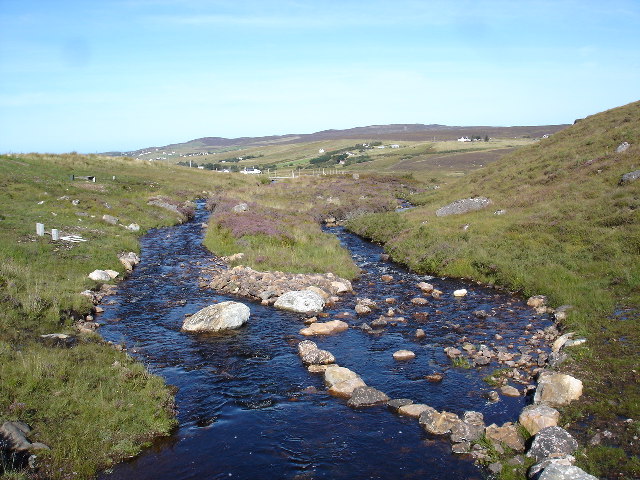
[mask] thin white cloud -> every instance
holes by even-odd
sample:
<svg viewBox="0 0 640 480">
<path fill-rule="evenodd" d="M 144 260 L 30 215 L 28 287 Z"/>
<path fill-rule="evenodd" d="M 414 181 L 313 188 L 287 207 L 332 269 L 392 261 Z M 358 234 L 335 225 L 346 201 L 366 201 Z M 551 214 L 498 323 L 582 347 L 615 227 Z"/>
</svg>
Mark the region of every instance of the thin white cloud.
<svg viewBox="0 0 640 480">
<path fill-rule="evenodd" d="M 145 21 L 155 24 L 179 26 L 236 26 L 259 27 L 266 27 L 271 28 L 278 27 L 291 26 L 292 19 L 283 17 L 267 16 L 262 17 L 230 14 L 194 14 L 192 15 L 153 15 L 145 17 Z M 310 26 L 305 21 L 305 27 Z M 293 23 L 298 24 L 298 21 Z"/>
<path fill-rule="evenodd" d="M 175 11 L 144 16 L 145 21 L 166 25 L 207 26 L 248 26 L 270 28 L 280 28 L 284 27 L 292 29 L 343 28 L 371 27 L 389 25 L 410 25 L 443 26 L 469 22 L 473 14 L 466 8 L 442 1 L 422 2 L 407 1 L 395 2 L 373 1 L 365 3 L 360 1 L 328 2 L 292 1 L 288 2 L 242 2 L 230 4 L 229 2 L 214 2 L 201 9 L 179 8 L 177 14 Z M 478 22 L 483 15 L 483 11 L 478 11 L 473 18 Z M 497 19 L 494 11 L 492 18 Z"/>
</svg>

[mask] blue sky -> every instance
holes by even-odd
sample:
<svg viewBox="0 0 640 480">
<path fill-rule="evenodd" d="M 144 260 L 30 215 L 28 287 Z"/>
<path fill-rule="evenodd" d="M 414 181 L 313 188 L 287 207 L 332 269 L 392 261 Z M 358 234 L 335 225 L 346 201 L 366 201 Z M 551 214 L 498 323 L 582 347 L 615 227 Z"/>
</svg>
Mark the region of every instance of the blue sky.
<svg viewBox="0 0 640 480">
<path fill-rule="evenodd" d="M 345 0 L 337 1 L 118 0 L 70 1 L 0 0 L 0 152 L 98 152 L 158 146 L 205 136 L 231 137 L 313 132 L 318 130 L 392 123 L 437 123 L 451 125 L 531 125 L 569 123 L 578 118 L 640 99 L 640 0 L 582 1 L 482 1 Z"/>
</svg>

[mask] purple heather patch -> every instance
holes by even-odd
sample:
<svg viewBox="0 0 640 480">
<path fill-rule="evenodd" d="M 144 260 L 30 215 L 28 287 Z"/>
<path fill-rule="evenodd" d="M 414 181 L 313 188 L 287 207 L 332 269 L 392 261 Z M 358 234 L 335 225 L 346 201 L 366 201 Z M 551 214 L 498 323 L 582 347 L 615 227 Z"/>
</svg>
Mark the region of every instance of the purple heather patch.
<svg viewBox="0 0 640 480">
<path fill-rule="evenodd" d="M 261 234 L 274 237 L 289 238 L 288 229 L 285 222 L 287 216 L 278 210 L 261 206 L 255 203 L 242 202 L 236 199 L 225 197 L 217 197 L 209 200 L 208 207 L 213 210 L 212 219 L 221 226 L 228 229 L 234 238 L 240 238 L 244 236 Z M 233 208 L 242 203 L 246 203 L 247 207 L 245 211 L 234 212 Z"/>
</svg>

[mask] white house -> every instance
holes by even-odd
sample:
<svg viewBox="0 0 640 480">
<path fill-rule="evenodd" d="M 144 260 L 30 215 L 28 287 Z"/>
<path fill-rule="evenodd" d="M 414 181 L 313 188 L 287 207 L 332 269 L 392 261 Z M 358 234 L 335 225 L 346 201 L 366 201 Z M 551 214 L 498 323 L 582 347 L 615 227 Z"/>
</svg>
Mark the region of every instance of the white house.
<svg viewBox="0 0 640 480">
<path fill-rule="evenodd" d="M 399 148 L 400 148 L 400 145 L 396 144 L 393 144 L 389 146 L 394 149 Z"/>
<path fill-rule="evenodd" d="M 466 137 L 461 137 L 456 140 L 459 142 L 471 142 L 471 139 L 465 136 Z"/>
<path fill-rule="evenodd" d="M 325 153 L 325 150 L 321 148 L 322 149 L 319 149 L 318 153 L 321 154 Z"/>
</svg>

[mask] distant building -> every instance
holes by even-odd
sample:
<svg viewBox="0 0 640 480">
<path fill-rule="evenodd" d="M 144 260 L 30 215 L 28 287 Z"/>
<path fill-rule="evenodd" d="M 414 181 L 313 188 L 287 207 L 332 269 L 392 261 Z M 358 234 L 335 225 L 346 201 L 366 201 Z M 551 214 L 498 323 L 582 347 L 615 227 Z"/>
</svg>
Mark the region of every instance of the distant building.
<svg viewBox="0 0 640 480">
<path fill-rule="evenodd" d="M 325 150 L 321 148 L 322 149 L 319 149 L 318 153 L 321 154 L 325 153 Z"/>
<path fill-rule="evenodd" d="M 400 145 L 396 144 L 393 144 L 389 146 L 394 149 L 399 148 L 400 148 Z"/>
<path fill-rule="evenodd" d="M 471 142 L 471 139 L 465 136 L 466 137 L 461 137 L 456 140 L 459 142 Z"/>
</svg>

